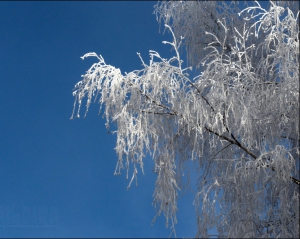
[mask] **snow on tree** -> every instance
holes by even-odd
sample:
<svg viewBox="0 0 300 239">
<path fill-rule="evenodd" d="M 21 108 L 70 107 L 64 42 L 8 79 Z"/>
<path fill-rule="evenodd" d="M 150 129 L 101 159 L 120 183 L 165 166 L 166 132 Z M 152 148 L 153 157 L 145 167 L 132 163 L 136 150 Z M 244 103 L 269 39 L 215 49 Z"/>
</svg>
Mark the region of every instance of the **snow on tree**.
<svg viewBox="0 0 300 239">
<path fill-rule="evenodd" d="M 130 180 L 129 188 L 140 169 L 143 173 L 143 160 L 146 155 L 150 155 L 154 161 L 157 177 L 154 195 L 154 205 L 158 207 L 158 215 L 164 213 L 167 224 L 170 220 L 175 233 L 178 191 L 181 187 L 181 177 L 185 163 L 189 160 L 193 160 L 198 174 L 198 189 L 194 203 L 196 208 L 198 227 L 197 237 L 209 237 L 208 230 L 213 227 L 217 229 L 220 237 L 274 237 L 295 238 L 299 237 L 299 49 L 299 10 L 282 1 L 271 2 L 268 10 L 263 9 L 258 2 L 247 5 L 244 10 L 240 10 L 237 2 L 193 1 L 161 1 L 154 7 L 159 21 L 163 20 L 165 27 L 173 36 L 173 42 L 163 41 L 174 49 L 174 56 L 169 59 L 162 58 L 157 51 L 150 51 L 150 61 L 147 65 L 138 52 L 143 68 L 124 75 L 115 67 L 107 64 L 101 55 L 90 52 L 81 58 L 95 57 L 100 61 L 91 66 L 81 81 L 76 84 L 73 94 L 75 98 L 73 113 L 79 116 L 83 98 L 87 97 L 86 114 L 93 99 L 98 99 L 106 117 L 107 127 L 114 121 L 117 127 L 117 137 L 116 150 L 118 158 L 115 174 L 120 174 L 124 167 Z M 184 68 L 181 53 L 185 46 L 189 66 Z M 197 77 L 189 77 L 190 72 L 198 72 Z"/>
</svg>

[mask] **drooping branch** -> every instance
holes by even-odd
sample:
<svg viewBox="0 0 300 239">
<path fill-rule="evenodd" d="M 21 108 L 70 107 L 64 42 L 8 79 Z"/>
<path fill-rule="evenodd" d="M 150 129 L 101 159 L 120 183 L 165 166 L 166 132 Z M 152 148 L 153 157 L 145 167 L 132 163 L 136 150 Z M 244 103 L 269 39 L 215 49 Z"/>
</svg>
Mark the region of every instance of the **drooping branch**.
<svg viewBox="0 0 300 239">
<path fill-rule="evenodd" d="M 159 11 L 172 25 L 169 30 L 176 32 L 173 43 L 167 42 L 176 50 L 176 55 L 168 60 L 163 58 L 155 51 L 150 51 L 150 64 L 146 65 L 142 59 L 143 69 L 134 71 L 124 77 L 119 70 L 106 64 L 100 56 L 100 63 L 87 72 L 84 79 L 74 92 L 80 105 L 83 96 L 88 95 L 88 105 L 96 90 L 101 94 L 101 104 L 105 104 L 107 118 L 117 119 L 117 144 L 116 151 L 119 156 L 118 169 L 123 169 L 122 161 L 125 154 L 126 158 L 127 175 L 131 159 L 134 167 L 133 179 L 137 174 L 137 162 L 143 169 L 143 160 L 148 151 L 153 157 L 157 178 L 154 201 L 159 205 L 159 212 L 164 212 L 167 220 L 176 218 L 178 182 L 180 184 L 185 161 L 190 158 L 199 160 L 199 195 L 205 199 L 195 203 L 203 216 L 198 223 L 198 236 L 207 237 L 207 230 L 212 225 L 217 226 L 221 237 L 281 237 L 298 236 L 296 222 L 299 217 L 294 210 L 299 208 L 298 174 L 292 171 L 299 163 L 290 148 L 299 142 L 297 120 L 299 116 L 295 110 L 298 106 L 296 99 L 298 94 L 295 69 L 299 59 L 297 36 L 299 28 L 292 14 L 280 15 L 283 9 L 276 7 L 274 2 L 269 11 L 263 10 L 257 1 L 257 7 L 249 7 L 237 15 L 237 6 L 223 4 L 219 6 L 209 1 L 197 2 L 198 6 L 190 1 L 162 1 Z M 187 48 L 188 58 L 193 67 L 203 66 L 202 73 L 193 79 L 185 72 L 189 67 L 182 70 L 182 59 L 180 48 L 182 38 Z M 288 139 L 292 145 L 274 145 L 278 140 Z M 241 153 L 244 157 L 235 157 L 234 153 Z M 275 222 L 282 220 L 281 229 Z M 221 210 L 215 210 L 217 201 Z M 279 219 L 275 218 L 280 210 Z M 266 229 L 265 222 L 270 222 Z M 223 190 L 222 196 L 217 193 Z"/>
<path fill-rule="evenodd" d="M 239 142 L 229 130 L 223 119 L 223 124 L 228 132 L 231 134 L 232 139 L 231 139 L 212 130 L 206 126 L 204 128 L 210 132 L 227 141 L 230 143 L 228 146 L 232 144 L 236 145 L 249 155 L 254 159 L 256 160 L 258 157 L 254 154 L 248 149 Z M 178 116 L 178 115 L 177 111 L 173 110 L 166 106 L 158 103 L 146 94 L 144 94 L 140 89 L 140 93 L 146 97 L 149 101 L 157 106 L 164 108 L 162 109 L 166 109 L 169 111 L 174 111 L 172 112 L 153 112 L 141 111 L 147 113 L 162 114 L 166 114 L 176 116 L 174 115 Z M 297 179 L 293 177 L 291 177 L 292 182 L 293 182 L 299 185 L 300 187 L 300 180 Z M 210 105 L 208 101 L 202 96 L 200 97 L 205 100 L 205 101 L 210 107 L 213 111 L 214 112 L 215 112 L 214 108 Z M 200 90 L 191 82 L 190 83 L 200 94 Z M 275 171 L 275 169 L 273 166 L 272 170 Z"/>
<path fill-rule="evenodd" d="M 247 149 L 247 148 L 241 145 L 237 140 L 233 140 L 223 135 L 221 135 L 207 127 L 206 125 L 204 128 L 209 131 L 209 132 L 214 134 L 223 139 L 226 140 L 232 144 L 236 145 L 242 149 L 249 155 L 256 160 L 258 157 Z M 292 182 L 293 182 L 299 185 L 300 187 L 300 180 L 297 179 L 291 176 L 290 179 L 291 177 Z M 275 171 L 275 169 L 276 168 L 272 167 L 272 171 Z"/>
</svg>

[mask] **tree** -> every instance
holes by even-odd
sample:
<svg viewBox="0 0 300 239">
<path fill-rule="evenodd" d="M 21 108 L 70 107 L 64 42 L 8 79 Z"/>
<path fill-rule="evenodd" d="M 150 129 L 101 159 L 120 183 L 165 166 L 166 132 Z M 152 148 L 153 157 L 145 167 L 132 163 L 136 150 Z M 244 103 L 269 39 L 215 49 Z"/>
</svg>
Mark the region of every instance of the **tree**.
<svg viewBox="0 0 300 239">
<path fill-rule="evenodd" d="M 111 121 L 116 123 L 118 163 L 114 174 L 120 174 L 122 169 L 126 168 L 128 179 L 129 169 L 133 171 L 129 185 L 137 178 L 138 166 L 143 173 L 143 158 L 148 154 L 152 156 L 157 177 L 154 195 L 154 205 L 158 207 L 158 216 L 163 212 L 167 222 L 171 220 L 173 230 L 175 231 L 178 190 L 182 187 L 182 174 L 185 162 L 193 159 L 198 175 L 198 192 L 195 197 L 198 227 L 197 237 L 208 237 L 208 229 L 216 227 L 220 237 L 299 237 L 299 141 L 299 26 L 298 9 L 282 1 L 271 2 L 267 11 L 257 2 L 240 11 L 237 2 L 177 1 L 171 2 L 161 1 L 154 7 L 159 21 L 164 20 L 165 28 L 173 35 L 173 42 L 163 41 L 174 49 L 174 57 L 167 59 L 162 58 L 158 52 L 150 51 L 150 64 L 146 64 L 138 52 L 143 68 L 122 75 L 120 70 L 105 63 L 103 57 L 94 53 L 85 54 L 82 59 L 93 56 L 98 59 L 75 86 L 73 94 L 75 98 L 72 119 L 78 102 L 77 116 L 78 118 L 83 99 L 87 97 L 86 114 L 92 100 L 99 98 L 100 107 L 105 106 L 104 112 L 108 129 Z M 181 53 L 185 46 L 189 66 L 184 68 Z M 197 72 L 197 76 L 192 78 L 188 74 Z"/>
</svg>

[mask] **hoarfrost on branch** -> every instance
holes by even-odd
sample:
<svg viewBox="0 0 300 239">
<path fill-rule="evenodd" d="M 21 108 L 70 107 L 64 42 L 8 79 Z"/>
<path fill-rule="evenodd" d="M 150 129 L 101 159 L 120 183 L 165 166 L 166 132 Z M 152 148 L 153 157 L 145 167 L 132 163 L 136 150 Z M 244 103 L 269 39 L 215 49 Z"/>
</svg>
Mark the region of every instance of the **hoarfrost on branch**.
<svg viewBox="0 0 300 239">
<path fill-rule="evenodd" d="M 98 99 L 106 117 L 108 128 L 111 121 L 117 124 L 117 137 L 116 150 L 118 158 L 115 174 L 120 174 L 124 167 L 130 180 L 129 187 L 137 175 L 139 168 L 143 173 L 143 159 L 148 154 L 152 156 L 157 177 L 154 195 L 154 204 L 158 209 L 157 215 L 164 213 L 167 225 L 170 220 L 175 233 L 178 191 L 181 187 L 181 175 L 186 161 L 193 160 L 198 171 L 198 190 L 194 202 L 197 214 L 198 230 L 197 237 L 209 237 L 208 229 L 215 227 L 218 231 L 220 237 L 299 237 L 299 16 L 299 12 L 281 2 L 270 2 L 270 8 L 266 10 L 257 2 L 241 11 L 235 2 L 229 3 L 189 1 L 171 2 L 161 1 L 154 7 L 159 21 L 163 20 L 166 28 L 173 36 L 173 42 L 162 42 L 170 45 L 174 50 L 174 56 L 169 59 L 163 59 L 157 51 L 150 51 L 150 61 L 148 66 L 138 52 L 143 68 L 123 75 L 119 69 L 105 63 L 103 57 L 94 53 L 88 53 L 81 58 L 95 57 L 100 61 L 93 65 L 76 85 L 73 94 L 75 98 L 73 115 L 79 116 L 83 98 L 87 97 L 86 114 L 93 99 Z M 180 47 L 186 47 L 189 67 L 184 68 L 180 53 Z M 189 78 L 192 67 L 199 73 L 195 78 Z M 128 175 L 131 166 L 133 175 Z"/>
</svg>

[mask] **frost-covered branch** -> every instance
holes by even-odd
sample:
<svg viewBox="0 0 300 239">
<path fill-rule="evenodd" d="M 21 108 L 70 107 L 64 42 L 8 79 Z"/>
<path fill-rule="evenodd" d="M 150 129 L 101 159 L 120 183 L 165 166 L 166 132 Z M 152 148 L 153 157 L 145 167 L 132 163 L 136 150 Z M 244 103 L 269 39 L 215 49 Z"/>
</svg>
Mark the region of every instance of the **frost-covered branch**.
<svg viewBox="0 0 300 239">
<path fill-rule="evenodd" d="M 236 2 L 190 1 L 161 1 L 155 7 L 158 20 L 163 20 L 165 27 L 173 37 L 173 42 L 163 41 L 174 49 L 174 56 L 169 59 L 162 58 L 157 51 L 149 51 L 150 61 L 147 65 L 138 52 L 143 68 L 123 75 L 119 69 L 105 63 L 103 57 L 94 53 L 88 53 L 81 58 L 96 57 L 99 62 L 92 65 L 81 81 L 76 84 L 73 93 L 75 99 L 72 117 L 79 114 L 83 99 L 87 97 L 86 114 L 92 101 L 98 100 L 106 118 L 107 128 L 113 121 L 117 127 L 117 137 L 116 150 L 118 158 L 115 174 L 120 174 L 126 167 L 126 178 L 130 179 L 129 187 L 138 174 L 139 168 L 144 172 L 143 161 L 148 154 L 154 160 L 154 170 L 157 174 L 153 204 L 158 209 L 157 216 L 163 213 L 166 218 L 166 224 L 171 221 L 171 230 L 175 233 L 178 192 L 182 188 L 183 166 L 189 159 L 197 162 L 198 188 L 194 203 L 197 211 L 198 228 L 197 237 L 207 237 L 209 229 L 215 227 L 218 231 L 220 237 L 299 237 L 299 142 L 299 14 L 282 3 L 270 2 L 270 9 L 263 9 L 257 1 L 241 10 Z M 184 69 L 181 51 L 181 47 L 186 47 L 188 65 Z M 191 72 L 198 76 L 192 78 L 188 77 Z"/>
</svg>

